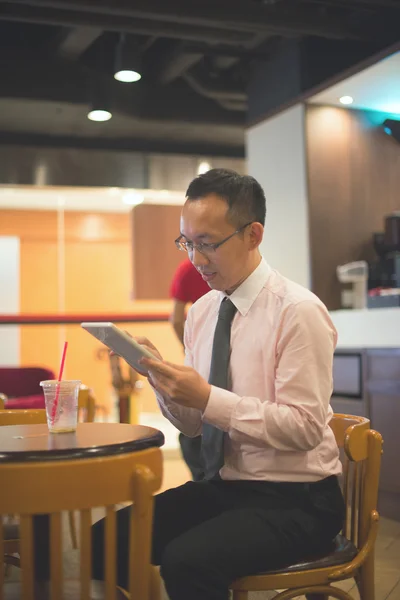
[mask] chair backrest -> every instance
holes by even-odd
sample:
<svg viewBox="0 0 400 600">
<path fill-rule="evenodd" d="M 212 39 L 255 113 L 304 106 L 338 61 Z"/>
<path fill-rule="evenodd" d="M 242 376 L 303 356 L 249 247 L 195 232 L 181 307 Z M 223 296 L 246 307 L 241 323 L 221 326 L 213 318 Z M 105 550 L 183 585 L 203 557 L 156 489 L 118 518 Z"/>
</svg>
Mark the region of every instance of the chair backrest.
<svg viewBox="0 0 400 600">
<path fill-rule="evenodd" d="M 371 429 L 369 419 L 350 415 L 335 414 L 330 423 L 340 450 L 343 467 L 342 487 L 346 506 L 346 512 L 343 533 L 349 539 L 360 549 L 366 541 L 370 527 L 372 513 L 377 510 L 377 505 L 382 447 L 382 438 L 381 434 Z"/>
<path fill-rule="evenodd" d="M 36 424 L 41 424 L 46 423 L 46 413 L 45 409 L 16 409 L 4 410 L 4 404 L 0 396 L 0 425 L 13 425 Z M 95 400 L 90 389 L 86 386 L 82 385 L 79 391 L 78 400 L 78 420 L 81 422 L 94 422 L 95 412 Z"/>
<path fill-rule="evenodd" d="M 25 396 L 38 395 L 42 394 L 42 390 L 40 386 L 40 381 L 55 378 L 54 372 L 49 369 L 38 367 L 0 367 L 0 392 L 10 398 L 15 397 L 21 397 Z"/>
<path fill-rule="evenodd" d="M 45 409 L 31 409 L 27 410 L 16 409 L 12 410 L 0 410 L 0 426 L 18 425 L 37 424 L 47 424 L 46 413 Z"/>
<path fill-rule="evenodd" d="M 145 450 L 108 457 L 75 460 L 19 463 L 0 463 L 0 490 L 7 490 L 6 494 L 0 494 L 0 518 L 10 513 L 20 516 L 22 600 L 34 600 L 33 516 L 39 514 L 50 514 L 50 586 L 51 598 L 62 598 L 63 577 L 62 570 L 62 536 L 61 513 L 65 511 L 80 510 L 80 566 L 81 600 L 90 600 L 91 561 L 91 508 L 106 506 L 105 539 L 105 599 L 110 600 L 115 598 L 116 580 L 116 505 L 125 502 L 134 502 L 134 507 L 131 513 L 129 539 L 129 554 L 130 574 L 129 591 L 132 598 L 148 600 L 150 595 L 150 580 L 151 538 L 153 503 L 153 494 L 160 488 L 162 476 L 162 456 L 160 448 L 150 448 Z M 3 552 L 2 531 L 0 527 L 0 557 Z M 0 569 L 0 591 L 3 584 L 3 569 Z"/>
<path fill-rule="evenodd" d="M 94 422 L 95 414 L 95 400 L 89 387 L 81 384 L 78 397 L 78 409 L 79 413 L 78 420 L 81 422 Z"/>
</svg>

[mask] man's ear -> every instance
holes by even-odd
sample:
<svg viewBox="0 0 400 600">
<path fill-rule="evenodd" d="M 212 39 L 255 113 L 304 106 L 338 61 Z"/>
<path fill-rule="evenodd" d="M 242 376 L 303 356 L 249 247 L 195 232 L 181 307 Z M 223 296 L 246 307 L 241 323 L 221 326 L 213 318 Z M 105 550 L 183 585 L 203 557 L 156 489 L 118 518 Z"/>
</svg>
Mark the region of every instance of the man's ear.
<svg viewBox="0 0 400 600">
<path fill-rule="evenodd" d="M 263 238 L 264 230 L 264 228 L 262 224 L 257 222 L 253 222 L 249 227 L 250 231 L 249 233 L 250 235 L 250 249 L 253 250 L 257 248 L 260 244 Z"/>
</svg>

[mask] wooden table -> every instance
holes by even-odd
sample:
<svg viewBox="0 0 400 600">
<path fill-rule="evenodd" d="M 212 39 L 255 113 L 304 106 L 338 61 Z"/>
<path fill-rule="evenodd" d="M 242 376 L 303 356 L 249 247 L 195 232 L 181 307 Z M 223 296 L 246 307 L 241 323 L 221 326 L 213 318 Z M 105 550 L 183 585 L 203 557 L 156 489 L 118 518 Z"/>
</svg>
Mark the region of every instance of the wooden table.
<svg viewBox="0 0 400 600">
<path fill-rule="evenodd" d="M 76 432 L 68 433 L 50 434 L 46 425 L 4 426 L 0 428 L 0 463 L 35 461 L 47 461 L 102 457 L 117 454 L 131 453 L 152 447 L 161 447 L 164 443 L 164 435 L 159 431 L 153 428 L 144 426 L 116 423 L 80 423 Z M 18 600 L 22 597 L 21 587 L 19 583 L 6 583 L 3 589 L 5 600 Z M 79 584 L 73 581 L 64 581 L 65 600 L 76 600 L 79 596 Z M 91 600 L 103 600 L 105 596 L 103 582 L 92 582 Z M 47 586 L 38 584 L 35 590 L 35 600 L 50 600 Z M 122 600 L 126 597 L 117 590 L 116 600 Z"/>
<path fill-rule="evenodd" d="M 49 433 L 47 425 L 1 426 L 0 435 L 0 463 L 8 462 L 62 460 L 101 457 L 134 452 L 152 447 L 161 447 L 164 443 L 164 435 L 159 431 L 153 428 L 145 426 L 116 423 L 79 423 L 76 432 L 70 433 Z"/>
</svg>

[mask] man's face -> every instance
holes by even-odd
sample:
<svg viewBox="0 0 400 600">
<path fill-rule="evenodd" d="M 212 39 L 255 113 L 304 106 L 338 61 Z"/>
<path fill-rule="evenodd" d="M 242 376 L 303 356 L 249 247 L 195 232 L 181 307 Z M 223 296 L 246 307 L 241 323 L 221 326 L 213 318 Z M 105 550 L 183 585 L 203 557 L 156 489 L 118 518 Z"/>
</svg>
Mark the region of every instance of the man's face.
<svg viewBox="0 0 400 600">
<path fill-rule="evenodd" d="M 248 275 L 246 270 L 249 257 L 249 240 L 248 227 L 242 233 L 235 235 L 215 250 L 208 249 L 201 252 L 196 249 L 189 253 L 190 260 L 212 289 L 224 291 L 233 291 Z M 224 199 L 215 194 L 211 194 L 206 197 L 194 200 L 187 200 L 182 210 L 180 226 L 180 231 L 185 241 L 191 242 L 195 245 L 218 243 L 232 234 L 239 229 L 227 220 L 228 204 Z"/>
</svg>

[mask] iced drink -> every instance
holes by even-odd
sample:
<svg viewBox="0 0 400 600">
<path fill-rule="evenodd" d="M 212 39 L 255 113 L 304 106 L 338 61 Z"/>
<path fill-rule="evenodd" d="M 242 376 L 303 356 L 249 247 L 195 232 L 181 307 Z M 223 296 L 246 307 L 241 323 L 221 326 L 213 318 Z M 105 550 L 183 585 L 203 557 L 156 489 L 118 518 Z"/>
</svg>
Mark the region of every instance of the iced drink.
<svg viewBox="0 0 400 600">
<path fill-rule="evenodd" d="M 64 380 L 60 382 L 56 380 L 48 380 L 40 382 L 44 392 L 47 420 L 49 432 L 54 433 L 72 432 L 76 431 L 78 412 L 78 397 L 81 381 L 75 380 Z"/>
</svg>

